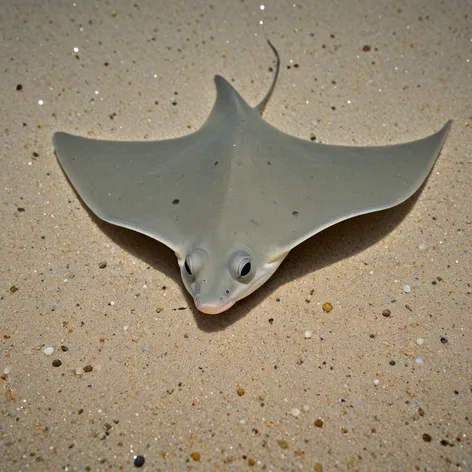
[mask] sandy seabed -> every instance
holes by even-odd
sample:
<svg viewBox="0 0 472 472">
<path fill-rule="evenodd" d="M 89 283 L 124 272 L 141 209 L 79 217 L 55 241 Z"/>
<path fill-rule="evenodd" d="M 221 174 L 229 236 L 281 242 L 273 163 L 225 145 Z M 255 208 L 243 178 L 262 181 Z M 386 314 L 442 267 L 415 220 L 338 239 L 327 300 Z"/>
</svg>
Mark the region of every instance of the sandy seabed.
<svg viewBox="0 0 472 472">
<path fill-rule="evenodd" d="M 0 53 L 2 68 L 0 91 L 0 335 L 2 344 L 0 368 L 0 471 L 204 470 L 327 471 L 472 471 L 471 241 L 472 69 L 471 1 L 441 2 L 341 1 L 333 2 L 171 1 L 43 2 L 24 0 L 4 3 L 0 10 Z M 175 257 L 169 249 L 148 237 L 104 223 L 88 211 L 69 184 L 54 155 L 51 136 L 58 130 L 100 139 L 133 140 L 175 138 L 200 128 L 215 101 L 214 73 L 225 76 L 252 106 L 260 101 L 270 85 L 273 56 L 264 39 L 271 38 L 283 59 L 279 82 L 263 117 L 288 134 L 329 144 L 380 145 L 411 141 L 434 133 L 450 118 L 455 122 L 435 167 L 422 191 L 397 208 L 348 220 L 321 233 L 294 249 L 271 280 L 226 313 L 213 317 L 199 314 L 182 285 Z"/>
</svg>

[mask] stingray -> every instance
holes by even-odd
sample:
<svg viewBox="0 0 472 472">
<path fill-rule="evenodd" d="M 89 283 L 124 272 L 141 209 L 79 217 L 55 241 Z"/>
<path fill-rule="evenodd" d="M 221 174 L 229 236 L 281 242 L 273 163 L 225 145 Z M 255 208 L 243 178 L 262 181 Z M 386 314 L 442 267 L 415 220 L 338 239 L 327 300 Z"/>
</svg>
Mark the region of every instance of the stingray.
<svg viewBox="0 0 472 472">
<path fill-rule="evenodd" d="M 274 46 L 269 42 L 277 61 L 270 90 L 256 107 L 250 107 L 237 91 L 221 76 L 215 75 L 217 98 L 208 118 L 198 131 L 176 139 L 130 142 L 89 139 L 61 132 L 54 133 L 53 141 L 58 159 L 68 178 L 86 205 L 102 220 L 143 233 L 163 243 L 175 252 L 184 284 L 199 311 L 210 314 L 221 313 L 265 283 L 274 273 L 291 249 L 322 230 L 345 219 L 395 206 L 409 198 L 420 188 L 432 169 L 451 125 L 450 121 L 439 131 L 428 137 L 407 143 L 377 147 L 358 147 L 327 145 L 304 140 L 285 134 L 263 120 L 261 116 L 274 90 L 280 66 L 280 58 Z"/>
</svg>

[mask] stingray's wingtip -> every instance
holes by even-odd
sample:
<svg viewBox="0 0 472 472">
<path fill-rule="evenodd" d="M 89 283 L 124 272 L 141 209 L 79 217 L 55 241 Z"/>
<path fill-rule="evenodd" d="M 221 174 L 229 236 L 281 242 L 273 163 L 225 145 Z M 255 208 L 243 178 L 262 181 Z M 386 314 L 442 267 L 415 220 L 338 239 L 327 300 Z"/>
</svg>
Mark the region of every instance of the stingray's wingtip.
<svg viewBox="0 0 472 472">
<path fill-rule="evenodd" d="M 66 138 L 72 135 L 66 132 L 58 131 L 53 134 L 53 138 L 52 139 L 54 147 L 57 147 L 58 144 Z"/>
<path fill-rule="evenodd" d="M 227 82 L 227 80 L 222 76 L 218 74 L 217 73 L 214 77 L 214 81 L 217 85 L 222 82 Z"/>
<path fill-rule="evenodd" d="M 452 125 L 453 121 L 452 119 L 449 119 L 445 124 L 442 129 L 446 132 L 450 132 L 449 131 Z"/>
<path fill-rule="evenodd" d="M 453 120 L 451 119 L 449 119 L 443 126 L 440 130 L 435 133 L 436 136 L 440 136 L 443 143 L 446 138 L 451 128 Z"/>
</svg>

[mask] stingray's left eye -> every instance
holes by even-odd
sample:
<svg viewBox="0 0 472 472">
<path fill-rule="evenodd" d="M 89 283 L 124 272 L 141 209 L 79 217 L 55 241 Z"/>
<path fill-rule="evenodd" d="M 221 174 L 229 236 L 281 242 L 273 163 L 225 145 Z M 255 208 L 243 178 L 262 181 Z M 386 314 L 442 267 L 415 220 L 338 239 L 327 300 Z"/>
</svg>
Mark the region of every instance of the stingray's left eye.
<svg viewBox="0 0 472 472">
<path fill-rule="evenodd" d="M 251 256 L 245 251 L 239 251 L 230 258 L 229 265 L 230 271 L 234 278 L 239 279 L 244 279 L 248 277 L 251 273 L 252 264 L 251 263 Z"/>
<path fill-rule="evenodd" d="M 239 264 L 238 271 L 240 279 L 246 276 L 250 273 L 251 269 L 251 263 L 250 258 L 246 257 Z"/>
</svg>

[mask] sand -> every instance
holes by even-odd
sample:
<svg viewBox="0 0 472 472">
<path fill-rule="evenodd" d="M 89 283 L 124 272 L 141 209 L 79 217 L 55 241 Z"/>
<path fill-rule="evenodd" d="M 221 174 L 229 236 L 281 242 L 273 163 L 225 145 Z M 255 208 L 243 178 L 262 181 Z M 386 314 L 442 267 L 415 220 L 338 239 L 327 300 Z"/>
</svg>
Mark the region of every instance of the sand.
<svg viewBox="0 0 472 472">
<path fill-rule="evenodd" d="M 0 99 L 0 334 L 1 338 L 0 471 L 119 470 L 196 471 L 472 470 L 471 425 L 471 231 L 472 69 L 471 2 L 392 1 L 280 2 L 200 1 L 3 2 L 0 12 L 0 53 L 2 68 Z M 133 140 L 177 137 L 199 128 L 207 116 L 216 95 L 212 78 L 216 72 L 229 79 L 250 104 L 257 105 L 270 85 L 273 56 L 264 39 L 269 37 L 281 53 L 282 67 L 279 81 L 264 118 L 286 133 L 330 144 L 385 145 L 429 136 L 451 118 L 454 124 L 434 170 L 420 193 L 400 207 L 343 222 L 308 240 L 292 252 L 271 280 L 228 312 L 217 316 L 200 315 L 183 286 L 173 252 L 150 238 L 103 223 L 85 208 L 57 164 L 51 138 L 56 130 L 104 139 Z M 332 311 L 323 311 L 325 301 L 332 305 Z"/>
</svg>

